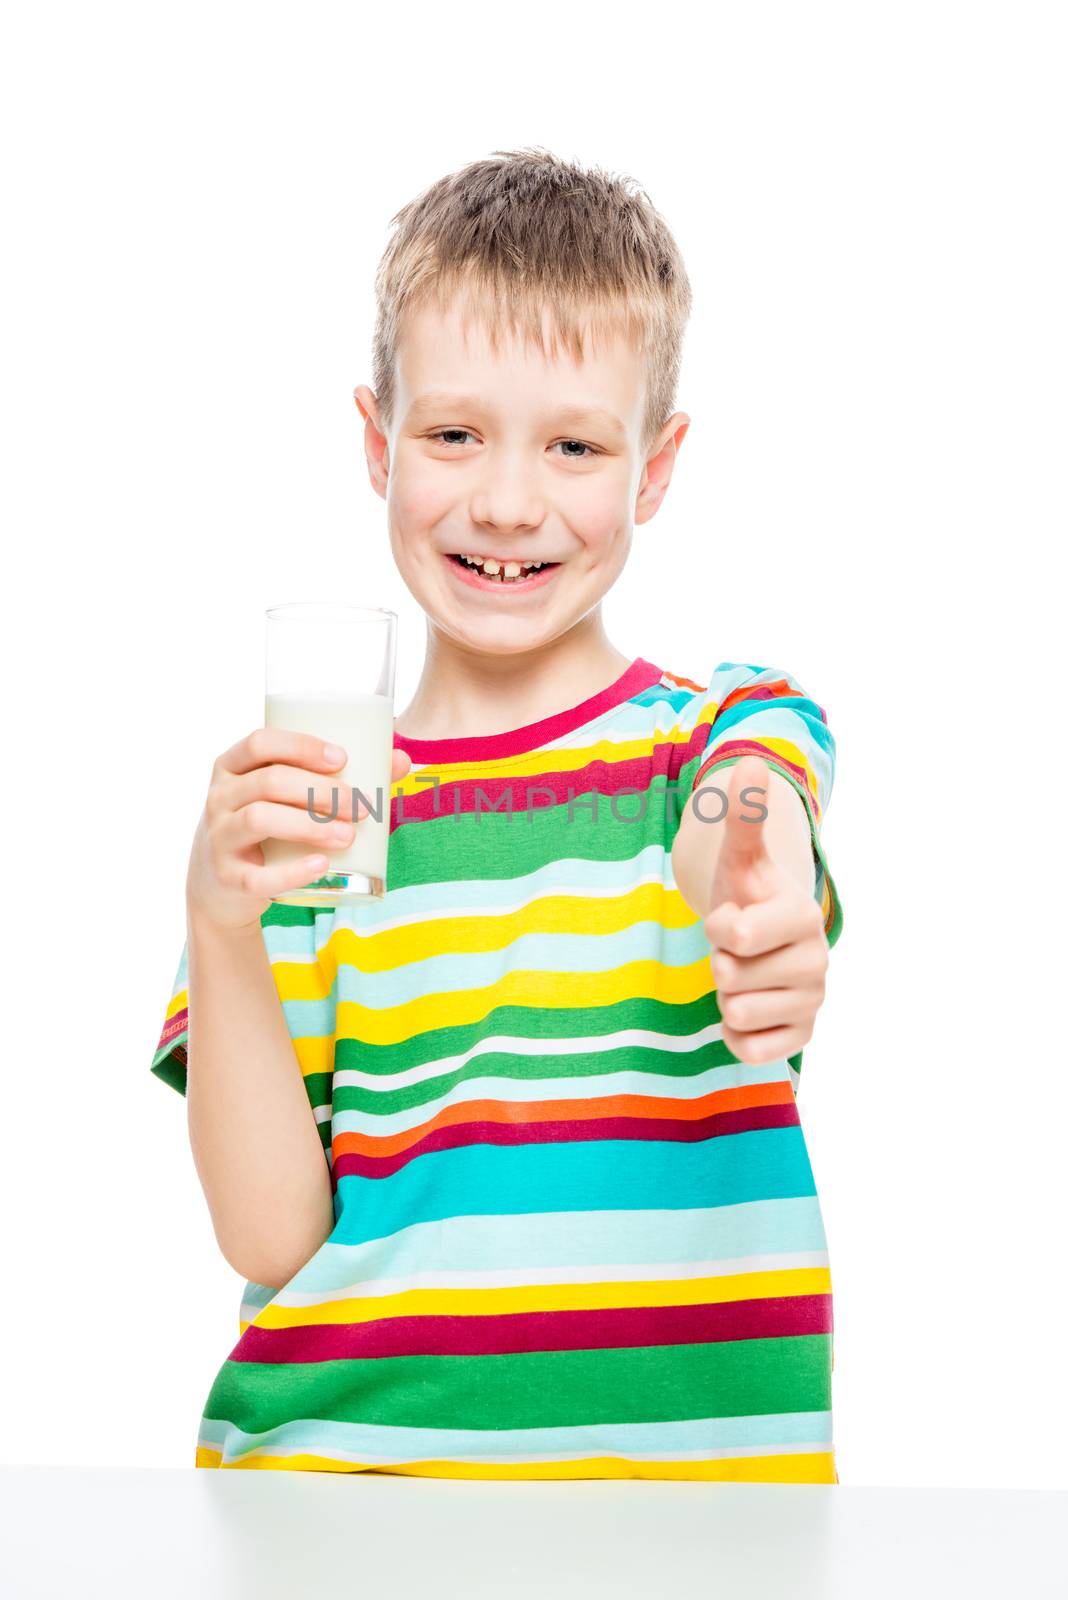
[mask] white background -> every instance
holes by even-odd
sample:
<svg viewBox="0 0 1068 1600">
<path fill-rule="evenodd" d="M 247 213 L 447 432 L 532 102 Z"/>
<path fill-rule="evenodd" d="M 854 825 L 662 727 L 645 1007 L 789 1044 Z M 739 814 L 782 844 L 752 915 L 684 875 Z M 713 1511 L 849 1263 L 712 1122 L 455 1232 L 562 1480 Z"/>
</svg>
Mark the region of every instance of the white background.
<svg viewBox="0 0 1068 1600">
<path fill-rule="evenodd" d="M 339 595 L 400 612 L 399 709 L 421 668 L 422 618 L 390 562 L 382 502 L 368 486 L 353 387 L 369 380 L 374 272 L 394 211 L 438 177 L 494 150 L 533 145 L 637 178 L 675 231 L 696 293 L 678 405 L 693 418 L 663 510 L 636 532 L 633 559 L 604 607 L 613 642 L 701 682 L 723 658 L 788 668 L 826 710 L 838 744 L 838 774 L 823 836 L 846 918 L 798 1100 L 830 1240 L 835 1313 L 835 1445 L 842 1484 L 1066 1487 L 1064 902 L 1063 570 L 1066 418 L 1065 47 L 1063 7 L 1028 4 L 758 5 L 682 11 L 641 5 L 442 5 L 98 4 L 10 9 L 3 39 L 3 432 L 8 543 L 4 614 L 5 983 L 2 1118 L 4 1461 L 191 1466 L 202 1402 L 235 1341 L 241 1282 L 219 1254 L 188 1146 L 184 1102 L 149 1071 L 183 940 L 187 855 L 215 756 L 262 720 L 262 610 L 277 601 Z"/>
</svg>

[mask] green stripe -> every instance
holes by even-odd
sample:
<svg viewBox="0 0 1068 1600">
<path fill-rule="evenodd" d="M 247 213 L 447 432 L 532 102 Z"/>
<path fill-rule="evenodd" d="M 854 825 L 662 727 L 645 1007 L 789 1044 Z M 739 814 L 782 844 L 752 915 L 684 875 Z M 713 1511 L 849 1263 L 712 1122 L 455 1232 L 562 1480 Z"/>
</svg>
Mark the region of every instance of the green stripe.
<svg viewBox="0 0 1068 1600">
<path fill-rule="evenodd" d="M 566 801 L 550 803 L 548 797 L 536 797 L 532 810 L 523 810 L 527 785 L 533 788 L 540 782 L 538 773 L 514 778 L 514 814 L 462 812 L 454 816 L 450 794 L 441 797 L 441 815 L 427 820 L 403 818 L 404 848 L 390 858 L 390 889 L 420 884 L 517 877 L 536 871 L 569 855 L 598 862 L 627 861 L 651 843 L 668 843 L 678 827 L 674 804 L 665 801 L 666 775 L 655 776 L 645 791 L 645 813 L 637 821 L 642 796 L 629 794 L 617 797 L 618 818 L 612 810 L 612 796 L 597 792 L 596 821 L 589 807 L 596 791 L 578 790 L 570 820 Z M 577 788 L 578 773 L 564 776 Z"/>
<path fill-rule="evenodd" d="M 335 1069 L 354 1068 L 388 1077 L 393 1073 L 464 1053 L 485 1037 L 488 1024 L 495 1034 L 541 1039 L 597 1037 L 628 1029 L 648 1030 L 682 1038 L 720 1020 L 714 990 L 688 1003 L 672 1003 L 645 996 L 631 997 L 607 1005 L 588 1007 L 538 1007 L 514 1005 L 496 1006 L 487 1016 L 470 1023 L 430 1029 L 395 1044 L 377 1045 L 338 1036 L 335 1051 Z M 715 1064 L 719 1058 L 712 1056 L 705 1064 Z"/>
<path fill-rule="evenodd" d="M 184 1096 L 186 1092 L 187 1082 L 187 1068 L 174 1058 L 173 1054 L 164 1054 L 161 1059 L 157 1059 L 151 1069 L 155 1075 Z M 186 1035 L 182 1035 L 168 1047 L 172 1052 L 175 1044 L 183 1042 Z"/>
<path fill-rule="evenodd" d="M 734 1061 L 721 1041 L 710 1042 L 684 1057 L 646 1047 L 628 1046 L 606 1052 L 560 1056 L 523 1056 L 495 1051 L 480 1054 L 459 1069 L 390 1091 L 384 1078 L 372 1087 L 342 1085 L 335 1080 L 333 1099 L 334 1111 L 353 1110 L 371 1114 L 392 1114 L 437 1103 L 456 1086 L 472 1078 L 488 1075 L 499 1081 L 536 1082 L 557 1078 L 575 1080 L 576 1092 L 598 1093 L 597 1079 L 611 1073 L 636 1072 L 674 1081 L 691 1077 Z M 641 1092 L 656 1093 L 653 1084 Z"/>
<path fill-rule="evenodd" d="M 465 1356 L 404 1356 L 289 1364 L 226 1361 L 213 1386 L 204 1410 L 207 1418 L 228 1422 L 248 1433 L 266 1432 L 294 1419 L 311 1418 L 386 1426 L 497 1429 L 569 1427 L 600 1423 L 632 1423 L 831 1409 L 830 1333 L 804 1336 L 744 1339 L 703 1344 Z"/>
</svg>

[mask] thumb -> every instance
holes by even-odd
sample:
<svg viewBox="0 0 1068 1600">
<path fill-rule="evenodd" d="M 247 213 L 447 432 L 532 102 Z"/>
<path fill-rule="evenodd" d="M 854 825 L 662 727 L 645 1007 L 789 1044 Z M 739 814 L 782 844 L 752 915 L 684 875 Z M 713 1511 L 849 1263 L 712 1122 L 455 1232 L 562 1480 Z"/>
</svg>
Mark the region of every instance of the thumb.
<svg viewBox="0 0 1068 1600">
<path fill-rule="evenodd" d="M 715 908 L 728 899 L 742 906 L 756 898 L 753 870 L 771 861 L 765 837 L 769 775 L 766 761 L 755 755 L 744 755 L 730 770 L 730 780 L 727 791 L 726 812 L 721 824 L 724 830 L 713 879 L 711 908 Z"/>
</svg>

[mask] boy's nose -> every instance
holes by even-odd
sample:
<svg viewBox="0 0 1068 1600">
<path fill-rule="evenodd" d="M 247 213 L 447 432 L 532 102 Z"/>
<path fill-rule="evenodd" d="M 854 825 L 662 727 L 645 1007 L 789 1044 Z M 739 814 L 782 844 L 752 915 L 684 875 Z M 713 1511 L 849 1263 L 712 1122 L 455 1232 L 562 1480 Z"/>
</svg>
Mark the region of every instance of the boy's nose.
<svg viewBox="0 0 1068 1600">
<path fill-rule="evenodd" d="M 527 531 L 539 527 L 545 516 L 544 500 L 532 487 L 520 478 L 507 478 L 496 474 L 492 481 L 484 485 L 472 495 L 470 511 L 473 524 L 483 529 Z"/>
</svg>

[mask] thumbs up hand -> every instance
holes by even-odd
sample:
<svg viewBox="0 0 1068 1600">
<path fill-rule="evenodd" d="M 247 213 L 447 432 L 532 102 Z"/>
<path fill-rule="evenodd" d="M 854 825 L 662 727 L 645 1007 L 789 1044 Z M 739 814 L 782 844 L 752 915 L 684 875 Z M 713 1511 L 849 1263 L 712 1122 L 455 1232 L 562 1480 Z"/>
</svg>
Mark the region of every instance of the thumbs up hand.
<svg viewBox="0 0 1068 1600">
<path fill-rule="evenodd" d="M 821 910 L 813 894 L 807 893 L 795 875 L 770 854 L 766 837 L 766 818 L 760 819 L 756 808 L 768 802 L 769 765 L 757 755 L 745 755 L 730 770 L 726 815 L 720 824 L 724 831 L 714 872 L 710 908 L 703 924 L 712 949 L 710 960 L 716 987 L 724 1041 L 734 1057 L 748 1064 L 760 1064 L 796 1054 L 811 1037 L 817 1012 L 824 998 L 828 951 Z"/>
</svg>

